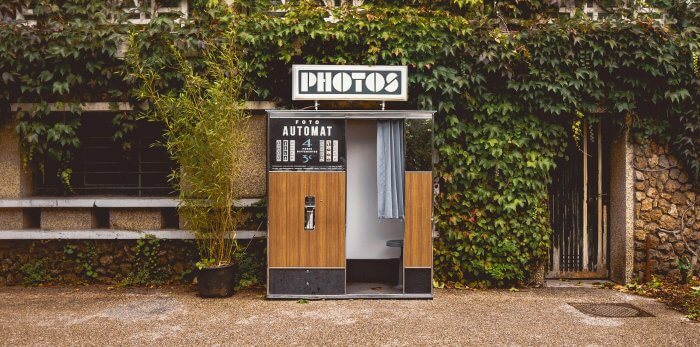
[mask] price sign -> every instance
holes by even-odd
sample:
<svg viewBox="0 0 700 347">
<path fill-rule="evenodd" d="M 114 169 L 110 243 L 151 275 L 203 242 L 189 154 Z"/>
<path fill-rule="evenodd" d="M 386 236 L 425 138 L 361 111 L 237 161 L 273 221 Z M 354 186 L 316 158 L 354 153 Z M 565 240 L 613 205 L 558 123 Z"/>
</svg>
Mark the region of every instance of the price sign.
<svg viewBox="0 0 700 347">
<path fill-rule="evenodd" d="M 269 129 L 269 162 L 271 171 L 344 171 L 346 166 L 345 147 L 345 132 L 343 119 L 293 118 L 270 118 Z"/>
</svg>

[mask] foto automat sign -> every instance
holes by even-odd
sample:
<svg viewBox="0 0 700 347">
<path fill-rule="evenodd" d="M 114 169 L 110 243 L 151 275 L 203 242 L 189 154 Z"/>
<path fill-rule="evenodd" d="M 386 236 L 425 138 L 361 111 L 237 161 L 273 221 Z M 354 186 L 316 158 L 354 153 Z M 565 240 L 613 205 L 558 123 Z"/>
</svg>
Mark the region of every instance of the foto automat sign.
<svg viewBox="0 0 700 347">
<path fill-rule="evenodd" d="M 389 101 L 407 101 L 408 77 L 407 66 L 369 66 L 347 65 L 293 65 L 292 69 L 293 91 L 292 100 L 366 100 Z"/>
<path fill-rule="evenodd" d="M 269 135 L 268 140 L 270 171 L 345 171 L 346 158 L 345 153 L 345 120 L 341 119 L 269 118 Z"/>
</svg>

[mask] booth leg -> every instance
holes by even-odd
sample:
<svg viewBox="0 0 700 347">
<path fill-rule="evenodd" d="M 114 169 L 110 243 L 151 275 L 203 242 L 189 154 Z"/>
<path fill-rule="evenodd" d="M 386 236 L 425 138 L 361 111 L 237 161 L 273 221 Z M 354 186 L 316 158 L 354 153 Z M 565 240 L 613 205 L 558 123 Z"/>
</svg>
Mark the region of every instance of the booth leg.
<svg viewBox="0 0 700 347">
<path fill-rule="evenodd" d="M 402 290 L 403 288 L 403 244 L 401 247 L 401 254 L 399 260 L 399 268 L 398 283 L 396 287 L 398 289 Z"/>
<path fill-rule="evenodd" d="M 389 247 L 400 247 L 399 269 L 398 282 L 395 288 L 402 290 L 403 288 L 403 244 L 404 244 L 403 240 L 390 240 L 385 243 Z"/>
</svg>

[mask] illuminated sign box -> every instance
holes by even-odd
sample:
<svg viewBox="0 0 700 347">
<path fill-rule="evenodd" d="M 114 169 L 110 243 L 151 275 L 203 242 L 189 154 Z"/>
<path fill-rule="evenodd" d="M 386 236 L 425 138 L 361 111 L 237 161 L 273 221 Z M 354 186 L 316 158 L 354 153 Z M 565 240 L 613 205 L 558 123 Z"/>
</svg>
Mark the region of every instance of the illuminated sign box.
<svg viewBox="0 0 700 347">
<path fill-rule="evenodd" d="M 408 75 L 406 66 L 370 66 L 348 65 L 292 65 L 292 79 L 293 85 L 292 100 L 365 100 L 388 101 L 407 101 Z"/>
</svg>

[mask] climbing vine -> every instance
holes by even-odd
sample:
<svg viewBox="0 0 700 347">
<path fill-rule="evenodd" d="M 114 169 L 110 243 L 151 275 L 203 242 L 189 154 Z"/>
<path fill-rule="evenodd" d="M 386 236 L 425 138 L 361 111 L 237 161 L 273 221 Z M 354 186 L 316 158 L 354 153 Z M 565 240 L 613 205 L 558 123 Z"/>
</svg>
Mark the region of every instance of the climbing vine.
<svg viewBox="0 0 700 347">
<path fill-rule="evenodd" d="M 126 72 L 123 58 L 126 48 L 126 38 L 129 32 L 136 32 L 140 39 L 136 41 L 150 63 L 168 64 L 173 62 L 162 54 L 169 45 L 163 43 L 162 37 L 177 38 L 178 45 L 184 50 L 190 50 L 201 41 L 201 37 L 209 34 L 209 26 L 216 27 L 216 23 L 225 23 L 225 13 L 219 8 L 208 9 L 203 3 L 193 8 L 192 25 L 180 26 L 177 18 L 172 16 L 158 16 L 148 25 L 134 25 L 129 22 L 127 13 L 118 6 L 123 2 L 96 0 L 72 0 L 60 1 L 38 0 L 30 2 L 32 26 L 22 21 L 14 21 L 15 12 L 22 2 L 0 4 L 0 115 L 10 114 L 10 103 L 23 104 L 13 114 L 18 121 L 17 130 L 20 136 L 25 162 L 43 172 L 47 161 L 55 162 L 57 171 L 48 173 L 57 175 L 69 191 L 72 171 L 71 165 L 75 151 L 81 145 L 77 130 L 81 125 L 82 103 L 96 101 L 119 102 L 136 100 L 131 93 L 133 85 Z M 133 117 L 119 113 L 114 119 L 114 140 L 122 140 L 128 131 L 133 130 Z M 171 88 L 177 87 L 178 75 L 166 74 Z"/>
<path fill-rule="evenodd" d="M 700 170 L 697 158 L 700 95 L 697 76 L 693 74 L 692 52 L 697 50 L 697 29 L 691 26 L 676 32 L 647 19 L 594 22 L 580 18 L 545 23 L 537 20 L 510 23 L 518 32 L 503 32 L 500 19 L 459 15 L 441 8 L 409 7 L 366 7 L 364 12 L 345 8 L 330 11 L 302 3 L 281 17 L 269 17 L 265 14 L 249 15 L 237 24 L 241 44 L 249 53 L 251 65 L 249 88 L 260 98 L 288 102 L 289 66 L 295 63 L 320 64 L 408 64 L 412 107 L 438 110 L 436 144 L 440 158 L 437 168 L 440 188 L 435 209 L 439 235 L 435 250 L 436 280 L 463 284 L 481 280 L 490 286 L 525 282 L 545 259 L 551 233 L 548 217 L 547 189 L 556 160 L 561 157 L 572 133 L 569 129 L 580 129 L 584 121 L 595 122 L 606 116 L 621 127 L 626 116 L 632 116 L 632 133 L 671 142 L 696 178 Z"/>
<path fill-rule="evenodd" d="M 130 80 L 117 53 L 121 37 L 131 32 L 143 63 L 163 72 L 158 88 L 177 89 L 181 82 L 168 51 L 173 43 L 197 66 L 199 49 L 216 44 L 227 31 L 234 31 L 249 66 L 245 86 L 250 99 L 274 100 L 291 107 L 309 106 L 289 101 L 291 63 L 343 64 L 397 64 L 410 66 L 410 105 L 398 104 L 392 106 L 438 110 L 436 140 L 440 161 L 436 169 L 440 185 L 436 213 L 440 235 L 435 248 L 436 279 L 463 284 L 477 279 L 496 286 L 526 280 L 545 257 L 550 233 L 546 189 L 556 162 L 580 122 L 606 117 L 632 130 L 633 135 L 668 142 L 697 182 L 700 175 L 700 78 L 697 61 L 700 51 L 697 3 L 671 0 L 654 4 L 666 10 L 668 25 L 661 25 L 651 18 L 628 11 L 596 23 L 580 16 L 559 19 L 547 1 L 366 1 L 363 7 L 320 8 L 317 1 L 299 1 L 271 13 L 251 5 L 229 10 L 203 0 L 182 26 L 166 16 L 141 27 L 105 25 L 98 0 L 67 0 L 57 7 L 46 7 L 47 20 L 32 28 L 0 23 L 0 69 L 2 97 L 8 102 L 39 102 L 40 107 L 18 113 L 20 135 L 30 158 L 39 164 L 47 156 L 70 162 L 69 151 L 80 145 L 74 133 L 80 125 L 79 106 L 57 115 L 47 112 L 46 101 L 117 100 L 137 101 L 130 92 L 138 81 Z"/>
<path fill-rule="evenodd" d="M 36 24 L 32 26 L 3 21 L 0 25 L 0 97 L 6 101 L 21 103 L 31 103 L 35 106 L 20 108 L 16 114 L 19 124 L 17 128 L 25 151 L 25 158 L 43 170 L 44 159 L 49 158 L 59 163 L 59 170 L 56 174 L 65 182 L 69 179 L 71 170 L 69 166 L 73 150 L 81 144 L 75 133 L 80 125 L 80 102 L 106 99 L 117 101 L 124 96 L 122 84 L 118 75 L 120 64 L 115 57 L 119 47 L 119 37 L 122 27 L 110 25 L 108 18 L 119 14 L 105 2 L 93 1 L 69 1 L 60 5 L 47 1 L 39 1 L 33 8 Z M 49 102 L 61 102 L 63 112 L 51 113 Z M 15 14 L 8 11 L 3 18 Z"/>
</svg>

